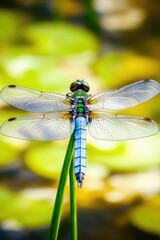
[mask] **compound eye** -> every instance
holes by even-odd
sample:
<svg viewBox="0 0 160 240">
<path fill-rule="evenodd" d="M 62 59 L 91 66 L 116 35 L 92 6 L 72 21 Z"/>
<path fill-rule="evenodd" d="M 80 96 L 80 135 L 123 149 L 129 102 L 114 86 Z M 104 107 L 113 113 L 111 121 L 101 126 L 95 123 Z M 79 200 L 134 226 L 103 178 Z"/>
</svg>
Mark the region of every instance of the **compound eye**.
<svg viewBox="0 0 160 240">
<path fill-rule="evenodd" d="M 73 93 L 75 90 L 75 86 L 71 86 L 70 89 Z"/>
<path fill-rule="evenodd" d="M 82 80 L 78 80 L 74 82 L 70 85 L 70 90 L 73 92 L 79 89 L 84 90 L 82 91 L 88 92 L 89 90 L 90 89 L 88 84 Z"/>
<path fill-rule="evenodd" d="M 79 86 L 79 84 L 75 82 L 73 82 L 70 86 L 70 90 L 73 92 L 77 90 Z"/>
<path fill-rule="evenodd" d="M 90 86 L 83 86 L 84 91 L 87 92 L 88 92 L 90 88 L 88 87 Z"/>
</svg>

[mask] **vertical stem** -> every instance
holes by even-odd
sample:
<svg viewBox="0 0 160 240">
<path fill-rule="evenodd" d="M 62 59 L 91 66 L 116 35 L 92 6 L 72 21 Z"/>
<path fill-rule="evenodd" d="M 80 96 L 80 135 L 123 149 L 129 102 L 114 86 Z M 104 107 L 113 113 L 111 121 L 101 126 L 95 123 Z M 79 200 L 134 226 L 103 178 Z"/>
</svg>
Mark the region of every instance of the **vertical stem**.
<svg viewBox="0 0 160 240">
<path fill-rule="evenodd" d="M 71 162 L 69 174 L 70 174 L 70 215 L 71 231 L 71 239 L 73 240 L 77 240 L 77 212 L 76 195 L 76 183 L 75 178 L 74 165 L 74 161 L 72 156 L 72 160 Z"/>
<path fill-rule="evenodd" d="M 102 33 L 101 32 L 101 28 L 100 24 L 99 17 L 94 7 L 94 1 L 92 0 L 83 0 L 83 2 L 85 9 L 85 16 L 86 24 L 90 29 L 98 34 Z"/>
<path fill-rule="evenodd" d="M 73 154 L 74 140 L 74 136 L 75 134 L 74 131 L 70 139 L 65 157 L 62 169 L 58 187 L 57 193 L 55 201 L 54 208 L 51 221 L 48 238 L 48 240 L 56 240 L 58 236 L 60 221 L 62 211 L 64 194 L 64 190 L 66 183 L 69 170 Z"/>
</svg>

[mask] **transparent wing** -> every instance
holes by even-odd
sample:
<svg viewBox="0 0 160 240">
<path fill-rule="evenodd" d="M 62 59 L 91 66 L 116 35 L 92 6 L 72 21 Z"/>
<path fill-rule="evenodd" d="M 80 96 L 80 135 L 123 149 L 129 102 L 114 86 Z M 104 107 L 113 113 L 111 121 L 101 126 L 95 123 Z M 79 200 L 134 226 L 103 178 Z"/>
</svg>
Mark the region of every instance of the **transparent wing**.
<svg viewBox="0 0 160 240">
<path fill-rule="evenodd" d="M 13 85 L 8 85 L 10 86 L 5 87 L 1 90 L 0 95 L 1 99 L 10 104 L 18 108 L 23 109 L 28 111 L 41 112 L 62 111 L 66 111 L 70 109 L 70 106 L 64 103 L 66 99 L 66 96 L 64 95 L 52 93 L 43 92 L 34 90 L 34 89 Z"/>
<path fill-rule="evenodd" d="M 92 104 L 90 105 L 90 109 L 93 110 L 99 110 L 97 109 L 106 110 L 119 110 L 129 108 L 137 105 L 146 101 L 160 93 L 160 84 L 157 82 L 153 80 L 143 80 L 138 82 L 137 82 L 123 87 L 119 89 L 116 89 L 107 91 L 94 95 L 90 100 Z"/>
<path fill-rule="evenodd" d="M 92 118 L 92 120 L 88 127 L 90 133 L 94 138 L 102 140 L 111 140 L 109 141 L 123 140 L 136 139 L 145 137 L 157 134 L 158 132 L 158 128 L 157 124 L 153 121 L 147 118 L 133 116 L 119 115 L 114 114 L 110 113 L 98 113 L 97 111 L 98 117 L 99 118 Z"/>
<path fill-rule="evenodd" d="M 0 129 L 0 133 L 7 136 L 15 138 L 26 139 L 45 141 L 61 139 L 69 137 L 72 133 L 74 129 L 74 122 L 71 124 L 69 119 L 63 119 L 65 115 L 65 113 L 49 113 L 51 114 L 46 114 L 34 116 L 28 116 L 22 117 L 12 118 L 3 123 Z"/>
</svg>

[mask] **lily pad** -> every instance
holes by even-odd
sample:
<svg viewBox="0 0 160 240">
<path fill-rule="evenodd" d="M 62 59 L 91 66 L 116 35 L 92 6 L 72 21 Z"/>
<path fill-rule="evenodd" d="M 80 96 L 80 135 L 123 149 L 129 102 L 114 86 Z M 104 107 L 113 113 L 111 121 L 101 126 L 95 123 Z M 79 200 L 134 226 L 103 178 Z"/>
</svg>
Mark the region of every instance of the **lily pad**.
<svg viewBox="0 0 160 240">
<path fill-rule="evenodd" d="M 155 197 L 155 199 L 150 201 L 151 202 L 146 203 L 134 208 L 134 209 L 130 211 L 129 218 L 131 223 L 138 228 L 144 231 L 159 235 L 160 235 L 160 197 Z"/>
<path fill-rule="evenodd" d="M 111 170 L 113 171 L 130 172 L 149 168 L 155 166 L 160 165 L 160 160 L 159 155 L 160 157 L 159 140 L 159 136 L 158 136 L 150 138 L 134 140 L 126 142 L 118 142 L 114 143 L 114 146 L 110 149 L 100 149 L 102 148 L 96 146 L 92 147 L 92 150 L 88 151 L 88 159 L 92 159 L 92 161 L 103 164 Z M 108 144 L 106 143 L 110 144 L 110 142 L 104 141 L 100 141 L 99 145 L 104 146 Z M 99 141 L 97 139 L 95 142 L 95 145 L 97 141 L 97 146 Z"/>
<path fill-rule="evenodd" d="M 7 143 L 6 143 L 2 141 L 0 141 L 1 150 L 0 151 L 0 167 L 4 167 L 8 166 L 16 161 L 17 161 L 18 156 L 18 152 L 19 151 L 15 150 L 15 148 Z M 0 170 L 2 170 L 1 168 Z"/>
<path fill-rule="evenodd" d="M 88 64 L 93 60 L 93 55 L 89 53 L 82 54 L 78 54 L 73 57 L 69 57 L 58 59 L 60 60 L 54 58 L 50 56 L 39 56 L 19 54 L 5 58 L 1 63 L 2 73 L 2 79 L 4 79 L 3 84 L 1 82 L 1 86 L 3 86 L 10 84 L 22 85 L 22 86 L 34 88 L 38 90 L 63 93 L 65 94 L 70 91 L 69 88 L 70 84 L 77 78 L 82 77 L 86 74 L 86 69 L 88 69 Z"/>
<path fill-rule="evenodd" d="M 0 190 L 0 206 L 3 206 L 3 209 L 1 209 L 0 214 L 0 221 L 4 220 L 4 219 L 8 218 L 9 214 L 9 211 L 7 211 L 7 207 L 9 202 L 12 201 L 13 197 L 13 195 L 11 191 L 6 188 L 1 187 Z"/>
<path fill-rule="evenodd" d="M 6 221 L 11 221 L 15 223 L 15 227 L 17 225 L 18 227 L 25 228 L 29 228 L 45 226 L 49 224 L 52 212 L 52 210 L 53 206 L 46 200 L 39 200 L 41 201 L 35 200 L 30 200 L 22 195 L 18 193 L 16 194 L 9 190 L 4 188 L 0 188 L 0 206 L 3 206 L 3 209 L 1 209 L 0 220 L 1 222 Z"/>
<path fill-rule="evenodd" d="M 35 53 L 44 55 L 61 56 L 67 55 L 69 54 L 73 54 L 85 51 L 97 51 L 98 49 L 98 42 L 95 36 L 91 33 L 89 31 L 77 26 L 71 24 L 67 24 L 62 22 L 56 22 L 52 23 L 46 22 L 38 22 L 40 23 L 36 23 L 32 24 L 25 29 L 24 33 L 27 39 L 32 43 L 35 50 Z"/>
<path fill-rule="evenodd" d="M 62 63 L 63 62 L 60 62 L 50 57 L 41 56 L 41 57 L 30 55 L 17 55 L 13 57 L 11 57 L 5 58 L 5 59 L 2 64 L 3 73 L 6 78 L 8 78 L 8 83 L 11 84 L 22 85 L 22 86 L 34 88 L 38 90 L 51 91 L 57 92 L 59 91 L 63 92 L 70 88 L 69 87 L 69 86 L 72 80 L 71 76 L 66 76 L 65 69 L 64 70 L 65 62 L 64 60 L 64 67 Z M 28 81 L 29 78 L 32 81 Z"/>
<path fill-rule="evenodd" d="M 16 39 L 18 34 L 19 34 L 20 25 L 21 23 L 20 18 L 17 14 L 12 11 L 12 12 L 7 10 L 1 9 L 0 12 L 0 30 L 1 28 L 0 35 L 0 42 L 3 43 L 1 42 L 5 43 Z"/>
<path fill-rule="evenodd" d="M 104 84 L 109 87 L 113 87 L 116 86 L 117 82 L 121 82 L 124 83 L 129 81 L 138 80 L 152 78 L 152 76 L 158 76 L 159 68 L 159 62 L 153 58 L 141 55 L 131 52 L 114 52 L 116 53 L 108 54 L 103 56 L 95 63 L 93 67 L 94 71 L 98 76 L 102 77 L 102 81 L 104 78 Z"/>
<path fill-rule="evenodd" d="M 57 143 L 57 144 L 50 142 L 49 143 L 37 142 L 38 143 L 33 143 L 28 150 L 25 156 L 25 163 L 28 168 L 37 174 L 41 176 L 45 177 L 49 179 L 56 179 L 59 175 L 60 174 L 64 158 L 67 145 L 66 143 L 66 147 L 61 145 Z"/>
<path fill-rule="evenodd" d="M 14 218 L 17 223 L 23 227 L 28 228 L 39 227 L 44 226 L 49 224 L 52 212 L 52 209 L 53 207 L 49 202 L 45 201 L 32 201 L 20 196 L 17 196 L 10 204 L 10 211 L 12 216 L 10 217 Z"/>
</svg>

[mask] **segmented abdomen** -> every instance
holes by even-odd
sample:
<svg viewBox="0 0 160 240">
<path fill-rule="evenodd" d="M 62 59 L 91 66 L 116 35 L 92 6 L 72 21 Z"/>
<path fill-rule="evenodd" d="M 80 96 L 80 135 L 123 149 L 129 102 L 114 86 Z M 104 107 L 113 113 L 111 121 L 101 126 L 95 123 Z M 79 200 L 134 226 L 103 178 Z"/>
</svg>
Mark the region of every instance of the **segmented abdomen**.
<svg viewBox="0 0 160 240">
<path fill-rule="evenodd" d="M 82 183 L 84 179 L 86 168 L 86 118 L 83 116 L 77 116 L 75 120 L 75 142 L 74 159 L 74 163 L 76 180 L 77 180 L 79 188 L 80 187 L 82 187 Z"/>
</svg>

